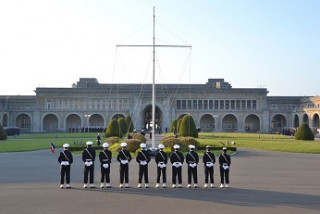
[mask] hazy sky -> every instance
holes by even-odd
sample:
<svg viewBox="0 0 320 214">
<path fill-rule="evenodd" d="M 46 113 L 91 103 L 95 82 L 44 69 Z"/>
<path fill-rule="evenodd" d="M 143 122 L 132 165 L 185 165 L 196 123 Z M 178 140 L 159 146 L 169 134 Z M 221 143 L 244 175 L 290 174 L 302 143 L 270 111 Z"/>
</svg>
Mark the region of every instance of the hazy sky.
<svg viewBox="0 0 320 214">
<path fill-rule="evenodd" d="M 184 48 L 157 48 L 156 81 L 164 83 L 206 83 L 208 78 L 223 78 L 235 88 L 249 88 L 264 87 L 268 89 L 270 96 L 286 95 L 284 96 L 320 95 L 320 1 L 284 0 L 201 0 L 163 0 L 159 1 L 143 0 L 90 0 L 85 1 L 77 0 L 37 0 L 20 1 L 12 0 L 0 0 L 0 62 L 1 80 L 0 95 L 33 95 L 36 87 L 70 87 L 82 77 L 95 77 L 101 83 L 152 83 L 152 48 L 116 48 L 116 44 L 152 44 L 152 20 L 153 6 L 156 6 L 156 44 L 169 44 L 192 45 L 192 49 Z"/>
</svg>

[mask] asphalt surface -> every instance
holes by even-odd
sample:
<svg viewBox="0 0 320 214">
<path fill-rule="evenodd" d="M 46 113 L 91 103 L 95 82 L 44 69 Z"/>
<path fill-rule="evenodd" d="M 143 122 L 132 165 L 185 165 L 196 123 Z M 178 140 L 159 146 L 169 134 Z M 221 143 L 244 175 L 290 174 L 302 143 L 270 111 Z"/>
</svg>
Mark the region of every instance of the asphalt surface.
<svg viewBox="0 0 320 214">
<path fill-rule="evenodd" d="M 312 154 L 300 154 L 240 149 L 237 155 L 232 157 L 232 165 L 230 171 L 230 178 L 231 188 L 186 189 L 187 171 L 185 163 L 183 167 L 183 189 L 162 188 L 158 189 L 154 188 L 156 177 L 156 166 L 153 159 L 149 166 L 150 189 L 140 189 L 136 188 L 138 177 L 138 165 L 133 159 L 130 165 L 130 189 L 119 189 L 119 165 L 114 159 L 111 167 L 111 182 L 113 189 L 82 189 L 83 166 L 79 156 L 74 156 L 74 162 L 71 167 L 71 181 L 72 189 L 59 189 L 59 167 L 56 154 L 51 154 L 50 150 L 18 153 L 0 153 L 0 213 L 103 213 L 150 213 L 154 214 L 161 213 L 215 213 L 219 212 L 228 213 L 319 213 L 320 209 L 320 155 Z M 95 171 L 95 181 L 96 187 L 100 187 L 100 171 L 98 162 L 96 160 Z M 204 177 L 203 166 L 198 166 L 199 186 L 204 185 Z M 218 166 L 215 164 L 215 185 L 219 186 L 219 177 Z M 171 166 L 169 165 L 167 172 L 168 180 L 167 184 L 171 186 Z"/>
</svg>

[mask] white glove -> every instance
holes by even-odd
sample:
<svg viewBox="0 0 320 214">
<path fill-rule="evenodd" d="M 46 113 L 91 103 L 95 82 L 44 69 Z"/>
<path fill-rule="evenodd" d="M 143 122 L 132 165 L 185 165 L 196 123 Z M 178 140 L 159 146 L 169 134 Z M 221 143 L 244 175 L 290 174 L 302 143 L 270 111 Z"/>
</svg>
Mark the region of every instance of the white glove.
<svg viewBox="0 0 320 214">
<path fill-rule="evenodd" d="M 101 165 L 106 169 L 109 168 L 109 164 L 107 163 Z"/>
<path fill-rule="evenodd" d="M 92 161 L 91 161 L 86 161 L 84 164 L 88 167 L 94 164 L 93 163 Z"/>
<path fill-rule="evenodd" d="M 163 168 L 167 167 L 166 166 L 166 164 L 165 164 L 161 162 L 162 163 L 158 163 L 158 167 Z"/>
<path fill-rule="evenodd" d="M 121 162 L 120 160 L 121 164 L 127 164 L 128 162 L 128 160 L 121 160 Z"/>
<path fill-rule="evenodd" d="M 144 165 L 142 166 L 147 165 L 147 161 L 140 161 L 140 165 Z"/>
<path fill-rule="evenodd" d="M 63 166 L 68 166 L 69 165 L 69 161 L 62 161 L 61 164 Z"/>
<path fill-rule="evenodd" d="M 206 167 L 210 167 L 209 168 L 215 165 L 211 162 L 206 162 Z"/>
<path fill-rule="evenodd" d="M 195 163 L 191 163 L 188 165 L 192 168 L 194 168 L 198 165 Z"/>
<path fill-rule="evenodd" d="M 226 164 L 222 164 L 224 165 L 222 166 L 224 170 L 226 170 L 230 167 Z"/>
<path fill-rule="evenodd" d="M 173 162 L 175 163 L 171 164 L 177 168 L 181 167 L 182 166 L 181 162 Z"/>
</svg>

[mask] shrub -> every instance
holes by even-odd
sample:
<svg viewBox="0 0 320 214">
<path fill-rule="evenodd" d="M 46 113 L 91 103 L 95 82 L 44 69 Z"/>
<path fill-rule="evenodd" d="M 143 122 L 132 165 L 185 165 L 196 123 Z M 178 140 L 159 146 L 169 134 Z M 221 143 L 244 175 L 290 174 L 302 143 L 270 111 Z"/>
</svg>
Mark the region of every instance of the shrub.
<svg viewBox="0 0 320 214">
<path fill-rule="evenodd" d="M 106 138 L 105 141 L 106 142 L 110 144 L 108 145 L 112 145 L 116 143 L 119 143 L 119 138 L 117 137 L 108 137 L 110 138 Z"/>
<path fill-rule="evenodd" d="M 123 135 L 123 134 L 119 128 L 119 125 L 118 120 L 114 119 L 112 119 L 108 125 L 107 129 L 105 133 L 105 137 L 108 138 L 108 137 L 112 137 L 116 136 L 121 138 Z"/>
<path fill-rule="evenodd" d="M 182 137 L 178 139 L 181 141 L 181 146 L 183 150 L 189 149 L 188 147 L 189 145 L 193 145 L 197 148 L 195 149 L 199 149 L 200 147 L 200 142 L 195 139 L 192 137 Z"/>
<path fill-rule="evenodd" d="M 302 140 L 313 141 L 314 139 L 314 134 L 307 123 L 302 123 L 295 134 L 295 140 Z"/>
<path fill-rule="evenodd" d="M 127 132 L 130 133 L 128 132 L 133 132 L 134 128 L 134 123 L 133 125 L 132 119 L 130 115 L 129 114 L 126 118 L 127 126 Z"/>
<path fill-rule="evenodd" d="M 182 119 L 179 129 L 179 137 L 185 137 L 189 136 L 191 137 L 198 138 L 198 133 L 193 119 L 192 116 L 188 115 L 185 115 Z"/>
<path fill-rule="evenodd" d="M 180 140 L 171 136 L 172 137 L 165 138 L 163 141 L 163 145 L 164 143 L 165 147 L 171 148 L 171 151 L 173 151 L 173 145 L 177 144 L 181 146 L 181 144 L 182 144 Z"/>
<path fill-rule="evenodd" d="M 125 142 L 127 143 L 127 147 L 126 147 L 129 152 L 134 152 L 138 149 L 140 148 L 140 143 L 142 142 L 137 139 L 126 139 Z"/>
<path fill-rule="evenodd" d="M 133 139 L 137 139 L 142 143 L 146 143 L 147 139 L 145 138 L 146 137 L 139 133 L 132 133 L 131 135 Z"/>
<path fill-rule="evenodd" d="M 174 129 L 177 130 L 177 121 L 179 120 L 175 119 L 174 119 L 171 124 L 170 127 L 170 132 L 174 132 Z"/>
<path fill-rule="evenodd" d="M 125 119 L 125 118 L 122 117 L 118 119 L 119 127 L 119 128 L 124 136 L 125 133 L 127 133 L 127 123 Z"/>
<path fill-rule="evenodd" d="M 113 152 L 119 152 L 121 149 L 120 143 L 114 143 L 113 145 L 109 146 L 109 150 Z"/>
<path fill-rule="evenodd" d="M 181 118 L 177 120 L 176 128 L 176 132 L 179 133 L 180 126 L 182 121 L 182 118 Z"/>
<path fill-rule="evenodd" d="M 7 139 L 7 135 L 2 126 L 1 124 L 0 127 L 0 140 L 6 140 Z"/>
</svg>

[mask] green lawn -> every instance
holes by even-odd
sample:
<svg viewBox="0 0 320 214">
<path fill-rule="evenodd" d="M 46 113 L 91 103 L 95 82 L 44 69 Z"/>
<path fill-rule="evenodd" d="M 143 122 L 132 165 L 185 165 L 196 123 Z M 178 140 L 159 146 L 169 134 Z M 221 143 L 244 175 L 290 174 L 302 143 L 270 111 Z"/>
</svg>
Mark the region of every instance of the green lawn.
<svg viewBox="0 0 320 214">
<path fill-rule="evenodd" d="M 320 154 L 320 141 L 297 141 L 289 136 L 265 134 L 230 133 L 199 133 L 198 141 L 200 142 L 201 146 L 209 145 L 224 146 L 222 145 L 231 146 L 232 141 L 236 143 L 236 147 L 241 148 L 251 148 L 256 149 L 277 151 L 301 153 L 316 153 Z M 71 147 L 76 146 L 85 148 L 85 142 L 90 140 L 96 143 L 96 133 L 55 133 L 53 134 L 25 134 L 13 137 L 8 137 L 7 141 L 0 141 L 0 152 L 30 151 L 44 149 L 49 149 L 50 142 L 61 148 L 64 143 L 69 143 Z M 75 146 L 74 142 L 79 142 Z M 102 142 L 104 142 L 104 138 L 102 138 Z M 203 151 L 199 151 L 199 153 L 203 153 Z"/>
</svg>

